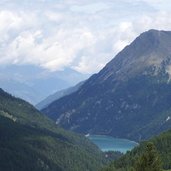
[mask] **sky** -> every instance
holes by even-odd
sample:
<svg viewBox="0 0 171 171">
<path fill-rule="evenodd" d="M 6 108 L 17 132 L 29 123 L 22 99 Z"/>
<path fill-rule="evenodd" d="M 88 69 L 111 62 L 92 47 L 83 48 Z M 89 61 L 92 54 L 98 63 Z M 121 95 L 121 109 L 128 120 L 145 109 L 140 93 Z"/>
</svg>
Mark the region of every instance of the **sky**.
<svg viewBox="0 0 171 171">
<path fill-rule="evenodd" d="M 19 65 L 33 65 L 52 72 L 59 71 L 69 68 L 84 74 L 92 74 L 98 71 L 104 67 L 106 63 L 110 61 L 116 54 L 132 41 L 141 33 L 150 29 L 171 30 L 171 0 L 89 0 L 0 0 L 0 66 Z"/>
</svg>

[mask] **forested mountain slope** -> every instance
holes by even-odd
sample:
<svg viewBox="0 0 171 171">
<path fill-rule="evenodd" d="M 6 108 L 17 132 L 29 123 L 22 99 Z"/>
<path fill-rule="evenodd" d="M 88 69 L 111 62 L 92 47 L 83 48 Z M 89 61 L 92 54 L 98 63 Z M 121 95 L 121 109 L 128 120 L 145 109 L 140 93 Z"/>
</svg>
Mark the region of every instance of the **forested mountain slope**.
<svg viewBox="0 0 171 171">
<path fill-rule="evenodd" d="M 168 131 L 163 133 L 158 136 L 154 137 L 147 141 L 141 142 L 139 146 L 133 149 L 132 151 L 128 152 L 122 157 L 120 159 L 113 162 L 103 171 L 123 171 L 128 170 L 133 171 L 131 170 L 132 166 L 134 168 L 140 157 L 146 150 L 146 148 L 149 143 L 153 143 L 155 146 L 158 154 L 161 160 L 161 164 L 163 169 L 167 170 L 171 169 L 171 130 Z"/>
<path fill-rule="evenodd" d="M 98 170 L 102 166 L 103 162 L 103 157 L 101 153 L 97 147 L 90 143 L 85 137 L 69 132 L 57 127 L 55 123 L 43 115 L 30 104 L 20 99 L 14 97 L 8 94 L 1 89 L 0 90 L 0 170 L 7 171 L 21 171 L 26 170 L 39 171 L 77 171 L 84 170 L 91 171 Z"/>
</svg>

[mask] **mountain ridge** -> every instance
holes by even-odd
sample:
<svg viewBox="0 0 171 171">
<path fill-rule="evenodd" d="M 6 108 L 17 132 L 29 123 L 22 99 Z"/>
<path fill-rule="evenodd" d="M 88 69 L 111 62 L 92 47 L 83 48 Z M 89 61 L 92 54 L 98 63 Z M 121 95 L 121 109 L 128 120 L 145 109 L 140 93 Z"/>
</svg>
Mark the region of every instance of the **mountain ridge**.
<svg viewBox="0 0 171 171">
<path fill-rule="evenodd" d="M 58 91 L 55 93 L 49 96 L 37 104 L 36 107 L 37 109 L 42 110 L 42 109 L 47 107 L 48 105 L 54 101 L 55 101 L 65 96 L 75 92 L 83 85 L 85 81 L 81 81 L 83 82 L 80 82 L 74 86 L 70 87 L 69 88 Z"/>
<path fill-rule="evenodd" d="M 88 78 L 89 75 L 85 74 L 82 74 L 72 69 L 66 68 L 64 70 L 51 72 L 40 67 L 31 65 L 14 65 L 16 64 L 12 65 L 2 66 L 0 69 L 0 76 L 1 88 L 2 88 L 6 91 L 17 97 L 19 97 L 28 101 L 34 105 L 41 101 L 42 100 L 49 95 L 59 90 L 61 90 L 69 87 L 72 86 L 81 81 Z"/>
<path fill-rule="evenodd" d="M 123 71 L 123 67 L 125 67 L 125 65 L 129 65 L 129 67 L 130 67 L 132 60 L 131 58 L 136 58 L 136 61 L 134 59 L 135 64 L 132 66 L 136 66 L 137 60 L 137 58 L 139 58 L 141 57 L 142 62 L 147 62 L 142 58 L 147 54 L 151 59 L 152 57 L 150 65 L 155 64 L 161 63 L 161 61 L 157 61 L 155 55 L 155 60 L 153 60 L 153 55 L 150 54 L 155 50 L 158 50 L 159 43 L 162 42 L 158 40 L 160 40 L 161 34 L 164 39 L 168 39 L 167 38 L 168 33 L 170 33 L 169 35 L 171 39 L 171 31 L 163 31 L 153 30 L 154 29 L 150 30 L 141 34 L 129 45 L 128 45 L 120 52 L 108 63 L 106 65 L 98 74 L 105 75 L 108 70 L 109 72 L 112 68 L 112 73 L 118 75 L 119 73 L 119 69 L 122 69 Z M 127 74 L 127 72 L 126 68 L 124 73 L 125 74 Z M 165 49 L 168 49 L 168 48 L 165 48 L 166 45 L 164 45 L 164 50 Z M 170 52 L 171 54 L 171 49 L 169 48 L 169 54 Z M 171 44 L 170 38 L 169 40 L 169 44 Z M 162 49 L 162 53 L 167 53 L 165 52 L 164 52 Z M 141 69 L 139 68 L 138 68 L 139 70 Z M 131 47 L 131 52 L 130 50 Z M 138 53 L 137 51 L 138 48 Z M 147 40 L 148 38 L 148 42 Z"/>
<path fill-rule="evenodd" d="M 0 170 L 7 171 L 17 170 L 18 171 L 28 170 L 39 171 L 56 171 L 54 170 L 65 171 L 87 170 L 91 171 L 98 170 L 102 166 L 104 161 L 103 156 L 99 149 L 86 138 L 84 136 L 67 131 L 59 127 L 50 119 L 45 116 L 36 109 L 30 104 L 21 99 L 13 97 L 13 96 L 0 89 L 0 155 Z"/>
<path fill-rule="evenodd" d="M 83 133 L 107 134 L 115 137 L 126 138 L 138 141 L 142 139 L 146 139 L 161 132 L 170 128 L 169 124 L 171 120 L 166 118 L 170 117 L 171 105 L 171 91 L 170 74 L 168 69 L 171 65 L 171 31 L 164 31 L 150 30 L 143 33 L 138 37 L 129 45 L 126 47 L 98 73 L 89 78 L 77 92 L 53 102 L 46 108 L 42 110 L 45 114 L 56 121 L 56 123 L 67 129 L 68 129 Z"/>
</svg>

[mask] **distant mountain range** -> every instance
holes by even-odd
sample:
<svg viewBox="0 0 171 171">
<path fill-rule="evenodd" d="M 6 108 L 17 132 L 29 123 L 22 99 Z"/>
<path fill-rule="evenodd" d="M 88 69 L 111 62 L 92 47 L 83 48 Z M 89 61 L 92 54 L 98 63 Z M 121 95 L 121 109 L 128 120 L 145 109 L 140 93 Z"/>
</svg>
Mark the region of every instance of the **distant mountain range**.
<svg viewBox="0 0 171 171">
<path fill-rule="evenodd" d="M 55 101 L 67 95 L 69 95 L 75 92 L 83 85 L 85 81 L 83 81 L 74 86 L 66 89 L 61 90 L 49 96 L 40 102 L 36 105 L 36 108 L 40 110 L 45 108 L 54 101 Z"/>
<path fill-rule="evenodd" d="M 94 134 L 105 134 L 117 137 L 126 138 L 138 141 L 146 139 L 163 131 L 171 128 L 171 58 L 171 31 L 166 31 L 150 30 L 143 33 L 138 37 L 128 46 L 115 56 L 113 60 L 108 63 L 99 73 L 92 76 L 82 85 L 80 89 L 73 93 L 57 100 L 52 103 L 46 108 L 42 110 L 46 115 L 56 121 L 57 124 L 67 129 L 87 134 L 87 133 Z"/>
<path fill-rule="evenodd" d="M 68 171 L 85 170 L 90 171 L 94 171 L 99 170 L 102 165 L 104 161 L 103 156 L 99 149 L 83 136 L 75 134 L 71 132 L 66 131 L 56 126 L 55 122 L 54 122 L 42 114 L 31 105 L 28 103 L 18 98 L 12 96 L 0 89 L 0 170 L 3 171 Z"/>
<path fill-rule="evenodd" d="M 8 66 L 2 67 L 0 69 L 0 86 L 5 90 L 16 96 L 24 99 L 35 105 L 44 99 L 51 94 L 52 94 L 58 91 L 72 86 L 83 80 L 87 79 L 89 75 L 82 74 L 75 71 L 71 69 L 66 69 L 62 71 L 50 72 L 39 67 L 30 65 L 12 65 Z"/>
</svg>

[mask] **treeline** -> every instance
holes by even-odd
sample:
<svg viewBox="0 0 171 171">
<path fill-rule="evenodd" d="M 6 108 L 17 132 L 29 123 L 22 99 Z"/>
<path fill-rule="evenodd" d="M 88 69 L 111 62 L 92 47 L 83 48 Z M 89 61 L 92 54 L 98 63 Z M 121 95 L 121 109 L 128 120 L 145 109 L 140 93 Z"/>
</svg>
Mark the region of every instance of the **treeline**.
<svg viewBox="0 0 171 171">
<path fill-rule="evenodd" d="M 154 145 L 155 144 L 148 142 L 150 143 L 147 143 L 145 148 L 143 152 L 141 154 L 137 155 L 134 156 L 134 162 L 131 162 L 126 165 L 125 164 L 121 159 L 116 162 L 111 164 L 102 170 L 105 171 L 162 171 L 162 163 L 159 155 Z"/>
<path fill-rule="evenodd" d="M 167 132 L 160 134 L 160 135 L 153 138 L 148 141 L 141 142 L 139 146 L 134 148 L 132 151 L 128 152 L 118 160 L 112 162 L 108 167 L 104 168 L 104 170 L 102 171 L 154 171 L 152 170 L 157 171 L 163 170 L 161 169 L 167 170 L 171 169 L 171 131 L 167 131 Z"/>
</svg>

